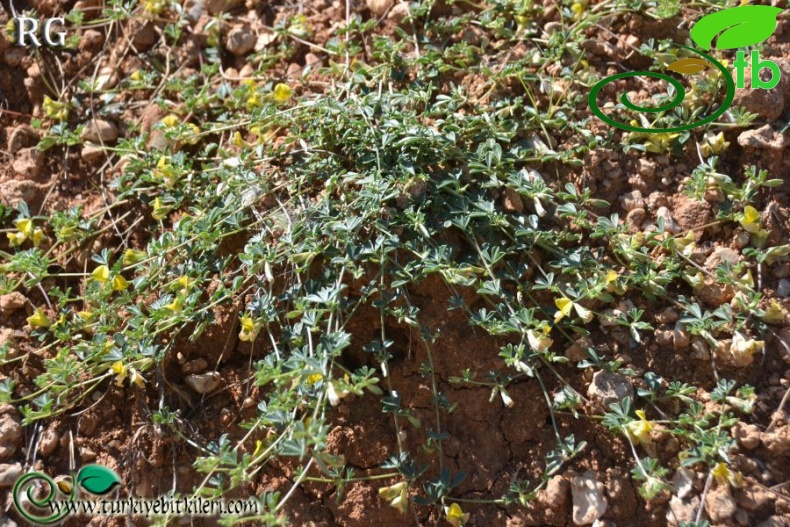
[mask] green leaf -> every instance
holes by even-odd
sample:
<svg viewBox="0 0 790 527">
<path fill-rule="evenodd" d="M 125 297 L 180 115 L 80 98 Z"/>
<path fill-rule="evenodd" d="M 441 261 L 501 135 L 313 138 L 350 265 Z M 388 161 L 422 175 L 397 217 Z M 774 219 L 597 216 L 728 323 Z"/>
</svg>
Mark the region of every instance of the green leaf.
<svg viewBox="0 0 790 527">
<path fill-rule="evenodd" d="M 121 483 L 121 478 L 112 470 L 99 464 L 90 464 L 81 468 L 77 476 L 77 483 L 84 489 L 93 494 L 100 495 L 106 494 L 113 488 Z"/>
<path fill-rule="evenodd" d="M 706 50 L 711 49 L 714 37 L 719 36 L 716 46 L 719 50 L 743 47 L 759 43 L 767 39 L 774 33 L 777 23 L 777 15 L 783 10 L 775 7 L 756 5 L 747 5 L 724 10 L 705 16 L 694 25 L 691 31 L 691 37 L 697 45 Z"/>
</svg>

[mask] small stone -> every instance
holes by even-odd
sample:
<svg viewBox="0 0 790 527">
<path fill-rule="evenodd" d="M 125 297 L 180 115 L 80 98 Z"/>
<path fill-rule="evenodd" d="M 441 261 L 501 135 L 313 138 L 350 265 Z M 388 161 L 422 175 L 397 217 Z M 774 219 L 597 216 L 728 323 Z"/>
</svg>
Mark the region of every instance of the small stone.
<svg viewBox="0 0 790 527">
<path fill-rule="evenodd" d="M 676 527 L 685 522 L 693 521 L 695 517 L 700 504 L 700 497 L 694 496 L 689 499 L 682 499 L 677 496 L 672 496 L 669 503 L 669 509 L 666 517 L 668 526 Z"/>
<path fill-rule="evenodd" d="M 635 231 L 641 230 L 640 228 L 646 217 L 646 212 L 644 208 L 635 208 L 627 213 L 626 218 L 626 223 L 629 227 L 630 230 Z"/>
<path fill-rule="evenodd" d="M 730 301 L 735 296 L 735 291 L 732 286 L 719 283 L 715 279 L 707 277 L 701 286 L 695 290 L 695 296 L 703 303 L 709 306 L 719 306 Z"/>
<path fill-rule="evenodd" d="M 200 394 L 204 394 L 209 393 L 216 389 L 221 384 L 221 377 L 219 372 L 214 371 L 201 374 L 192 374 L 185 377 L 185 382 L 191 389 Z"/>
<path fill-rule="evenodd" d="M 589 470 L 580 476 L 576 476 L 572 479 L 571 486 L 573 509 L 573 521 L 575 525 L 590 525 L 598 519 L 605 513 L 608 506 L 607 500 L 604 496 L 604 485 L 597 480 L 594 472 Z"/>
<path fill-rule="evenodd" d="M 15 311 L 25 306 L 27 300 L 24 295 L 16 291 L 0 296 L 0 313 L 6 316 Z"/>
<path fill-rule="evenodd" d="M 34 146 L 39 142 L 39 134 L 29 125 L 23 124 L 18 126 L 10 133 L 8 143 L 8 149 L 11 154 L 17 154 L 21 149 Z"/>
<path fill-rule="evenodd" d="M 749 517 L 748 513 L 744 510 L 740 508 L 738 508 L 735 513 L 734 518 L 739 527 L 749 527 Z"/>
<path fill-rule="evenodd" d="M 761 443 L 759 426 L 751 424 L 742 423 L 738 422 L 732 429 L 732 435 L 745 450 L 752 450 L 758 447 Z"/>
<path fill-rule="evenodd" d="M 785 519 L 780 516 L 770 516 L 770 517 L 758 524 L 757 527 L 788 527 L 788 523 Z"/>
<path fill-rule="evenodd" d="M 760 487 L 753 485 L 737 493 L 737 505 L 749 512 L 763 511 L 767 510 L 772 506 L 773 500 L 771 495 Z"/>
<path fill-rule="evenodd" d="M 790 426 L 781 426 L 773 429 L 771 432 L 763 433 L 761 436 L 761 440 L 763 445 L 772 456 L 781 457 L 790 455 Z"/>
<path fill-rule="evenodd" d="M 733 267 L 740 261 L 740 257 L 738 253 L 732 249 L 725 247 L 717 247 L 706 260 L 704 266 L 708 271 L 713 271 L 722 264 L 726 263 Z"/>
<path fill-rule="evenodd" d="M 86 29 L 82 34 L 80 41 L 80 49 L 99 47 L 104 43 L 104 35 L 100 32 L 96 30 L 92 29 Z"/>
<path fill-rule="evenodd" d="M 365 0 L 366 5 L 373 15 L 377 17 L 384 15 L 391 6 L 394 0 Z"/>
<path fill-rule="evenodd" d="M 182 373 L 186 375 L 193 374 L 197 374 L 205 371 L 208 367 L 208 362 L 203 358 L 198 358 L 193 360 L 186 362 L 181 366 Z"/>
<path fill-rule="evenodd" d="M 523 212 L 524 206 L 521 196 L 514 190 L 510 188 L 505 188 L 503 195 L 503 207 L 506 212 L 515 213 L 519 213 Z"/>
<path fill-rule="evenodd" d="M 768 123 L 760 128 L 747 130 L 741 133 L 738 138 L 739 145 L 748 148 L 756 149 L 783 150 L 787 145 L 784 135 L 778 132 L 775 132 Z M 753 90 L 756 91 L 766 91 L 764 90 Z"/>
<path fill-rule="evenodd" d="M 705 507 L 711 520 L 715 523 L 720 523 L 728 520 L 736 513 L 736 503 L 730 492 L 729 485 L 725 484 L 709 491 L 705 500 Z"/>
<path fill-rule="evenodd" d="M 676 496 L 681 499 L 689 496 L 694 491 L 694 474 L 690 471 L 683 468 L 678 468 L 675 473 L 672 480 L 672 484 L 676 491 Z"/>
<path fill-rule="evenodd" d="M 251 28 L 247 25 L 237 25 L 228 32 L 225 43 L 226 49 L 234 55 L 241 56 L 251 51 L 255 46 L 257 38 Z"/>
<path fill-rule="evenodd" d="M 43 157 L 37 147 L 30 147 L 19 150 L 12 166 L 16 174 L 30 180 L 37 180 L 41 174 L 43 166 Z"/>
<path fill-rule="evenodd" d="M 633 387 L 627 378 L 619 374 L 602 370 L 597 372 L 593 376 L 592 382 L 588 390 L 588 396 L 608 408 L 609 404 L 621 402 L 625 397 L 629 397 L 633 400 L 634 394 Z"/>
<path fill-rule="evenodd" d="M 118 78 L 117 79 L 116 69 L 108 66 L 105 66 L 100 69 L 97 75 L 95 87 L 100 91 L 105 91 L 111 89 L 116 85 Z"/>
<path fill-rule="evenodd" d="M 784 99 L 780 85 L 770 90 L 745 88 L 736 90 L 735 98 L 733 104 L 744 108 L 753 113 L 760 115 L 764 121 L 771 121 L 781 116 L 784 109 Z M 748 79 L 751 77 L 751 67 L 744 72 Z"/>
<path fill-rule="evenodd" d="M 104 157 L 105 153 L 104 149 L 101 146 L 89 144 L 84 146 L 81 150 L 81 158 L 88 163 L 92 163 L 101 159 Z"/>
<path fill-rule="evenodd" d="M 102 144 L 110 143 L 114 141 L 118 138 L 118 128 L 112 123 L 102 119 L 92 119 L 86 123 L 81 134 L 81 140 Z"/>
<path fill-rule="evenodd" d="M 790 296 L 790 280 L 786 279 L 781 279 L 778 284 L 776 292 L 776 296 L 779 298 L 785 298 Z"/>
<path fill-rule="evenodd" d="M 703 338 L 697 336 L 693 336 L 691 340 L 691 347 L 694 353 L 694 358 L 698 360 L 710 360 L 710 351 L 706 342 Z"/>
<path fill-rule="evenodd" d="M 401 25 L 404 21 L 409 15 L 409 8 L 407 2 L 397 2 L 390 10 L 388 16 L 389 21 L 396 25 Z"/>
<path fill-rule="evenodd" d="M 685 349 L 689 347 L 690 343 L 690 337 L 689 333 L 685 329 L 682 323 L 676 322 L 675 326 L 673 330 L 673 345 L 675 349 Z"/>
<path fill-rule="evenodd" d="M 676 322 L 680 317 L 673 307 L 668 307 L 656 315 L 655 318 L 656 322 L 660 324 L 672 324 Z"/>
<path fill-rule="evenodd" d="M 129 21 L 129 32 L 133 33 L 132 44 L 137 51 L 142 52 L 150 50 L 158 40 L 158 37 L 153 22 L 133 19 Z"/>
<path fill-rule="evenodd" d="M 9 459 L 15 454 L 21 443 L 23 431 L 18 416 L 12 413 L 5 413 L 0 416 L 0 460 L 5 460 Z"/>
<path fill-rule="evenodd" d="M 305 56 L 305 67 L 309 66 L 314 68 L 321 67 L 322 63 L 321 59 L 313 53 L 307 53 Z"/>
<path fill-rule="evenodd" d="M 19 463 L 15 463 L 11 464 L 0 464 L 0 488 L 9 488 L 13 486 L 22 473 L 22 465 Z M 0 525 L 2 525 L 1 521 Z"/>
<path fill-rule="evenodd" d="M 671 233 L 676 234 L 682 231 L 673 218 L 668 208 L 661 206 L 656 213 L 656 219 L 663 219 L 665 230 Z"/>
<path fill-rule="evenodd" d="M 7 65 L 14 67 L 18 67 L 27 54 L 27 49 L 24 47 L 20 47 L 14 46 L 10 48 L 5 50 L 4 53 L 3 58 Z"/>
<path fill-rule="evenodd" d="M 204 0 L 185 0 L 183 5 L 187 20 L 194 24 L 196 22 L 197 22 L 204 13 L 206 8 Z"/>
<path fill-rule="evenodd" d="M 742 229 L 738 229 L 733 236 L 733 240 L 732 245 L 737 249 L 742 249 L 748 246 L 751 240 L 750 234 Z"/>
<path fill-rule="evenodd" d="M 60 439 L 58 434 L 54 428 L 47 428 L 41 435 L 38 444 L 38 453 L 43 457 L 49 457 L 56 449 Z"/>
<path fill-rule="evenodd" d="M 658 346 L 664 347 L 668 347 L 673 345 L 673 338 L 674 334 L 672 330 L 668 329 L 663 329 L 659 328 L 654 331 L 655 341 Z"/>
<path fill-rule="evenodd" d="M 244 0 L 207 0 L 205 5 L 207 10 L 210 15 L 217 15 L 244 5 Z"/>
<path fill-rule="evenodd" d="M 645 206 L 645 201 L 640 190 L 636 190 L 629 192 L 627 192 L 621 195 L 619 199 L 623 209 L 627 211 L 631 211 L 638 208 L 643 210 Z"/>
</svg>

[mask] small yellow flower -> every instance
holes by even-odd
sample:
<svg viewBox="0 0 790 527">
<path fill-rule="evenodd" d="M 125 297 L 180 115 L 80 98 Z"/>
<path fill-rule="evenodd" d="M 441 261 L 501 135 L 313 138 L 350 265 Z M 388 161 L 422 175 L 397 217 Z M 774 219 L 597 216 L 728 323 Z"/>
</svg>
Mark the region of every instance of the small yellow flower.
<svg viewBox="0 0 790 527">
<path fill-rule="evenodd" d="M 186 127 L 190 130 L 180 138 L 182 142 L 191 145 L 195 145 L 200 139 L 201 130 L 196 124 L 192 123 L 186 123 Z"/>
<path fill-rule="evenodd" d="M 145 386 L 145 381 L 141 374 L 137 370 L 133 368 L 129 368 L 130 373 L 129 377 L 130 385 L 132 384 L 136 386 L 142 390 Z"/>
<path fill-rule="evenodd" d="M 76 313 L 77 315 L 82 321 L 87 323 L 92 321 L 94 314 L 95 313 L 89 310 L 85 310 L 83 311 L 79 311 Z"/>
<path fill-rule="evenodd" d="M 44 96 L 42 107 L 46 116 L 56 121 L 63 121 L 67 119 L 69 111 L 68 104 L 56 101 L 47 96 Z"/>
<path fill-rule="evenodd" d="M 136 82 L 140 82 L 143 80 L 143 76 L 140 70 L 135 70 L 129 77 L 132 81 Z"/>
<path fill-rule="evenodd" d="M 92 279 L 101 283 L 107 283 L 110 279 L 110 271 L 108 265 L 101 265 L 92 272 L 91 277 Z"/>
<path fill-rule="evenodd" d="M 772 299 L 760 318 L 765 322 L 769 324 L 781 324 L 785 319 L 786 313 L 781 304 L 776 299 Z"/>
<path fill-rule="evenodd" d="M 733 471 L 723 462 L 718 462 L 712 470 L 712 474 L 717 481 L 721 484 L 728 484 L 735 488 L 740 488 L 742 485 L 743 479 L 741 474 L 737 471 Z"/>
<path fill-rule="evenodd" d="M 469 513 L 464 513 L 462 509 L 458 503 L 453 503 L 449 506 L 445 506 L 444 510 L 447 521 L 454 527 L 460 527 L 464 525 L 468 522 L 470 515 Z"/>
<path fill-rule="evenodd" d="M 592 319 L 594 315 L 591 311 L 565 297 L 563 297 L 555 300 L 555 304 L 558 309 L 554 316 L 555 323 L 565 317 L 570 315 L 572 309 L 575 309 L 577 314 L 585 323 L 589 323 Z"/>
<path fill-rule="evenodd" d="M 288 29 L 289 33 L 301 38 L 306 38 L 310 36 L 311 29 L 308 23 L 306 16 L 302 15 L 297 15 L 293 17 L 291 25 Z"/>
<path fill-rule="evenodd" d="M 309 385 L 313 385 L 319 382 L 323 379 L 323 374 L 321 373 L 315 373 L 311 374 L 306 377 L 306 381 Z"/>
<path fill-rule="evenodd" d="M 650 432 L 654 429 L 655 423 L 651 421 L 647 420 L 645 412 L 642 410 L 636 410 L 636 414 L 639 418 L 639 420 L 635 420 L 628 423 L 625 427 L 625 431 L 629 438 L 636 444 L 645 444 L 651 442 Z"/>
<path fill-rule="evenodd" d="M 278 83 L 274 89 L 274 99 L 278 102 L 283 103 L 288 101 L 292 95 L 293 91 L 287 84 L 282 83 Z"/>
<path fill-rule="evenodd" d="M 183 309 L 183 299 L 178 295 L 172 302 L 162 307 L 169 310 L 174 313 L 180 313 Z"/>
<path fill-rule="evenodd" d="M 167 7 L 167 0 L 143 0 L 143 6 L 144 10 L 153 15 L 158 15 L 162 13 Z"/>
<path fill-rule="evenodd" d="M 743 229 L 748 232 L 755 234 L 760 230 L 760 214 L 753 206 L 747 206 L 744 208 L 743 217 L 739 222 Z"/>
<path fill-rule="evenodd" d="M 177 115 L 173 114 L 169 114 L 160 121 L 165 127 L 170 128 L 174 127 L 180 123 L 181 119 Z"/>
<path fill-rule="evenodd" d="M 706 133 L 705 140 L 700 148 L 702 156 L 706 158 L 712 155 L 718 155 L 725 151 L 731 144 L 725 140 L 723 132 L 721 132 L 715 135 Z"/>
<path fill-rule="evenodd" d="M 544 352 L 548 350 L 553 343 L 553 340 L 548 337 L 548 333 L 551 328 L 547 325 L 539 330 L 527 330 L 527 339 L 531 348 L 539 352 Z"/>
<path fill-rule="evenodd" d="M 578 2 L 575 3 L 571 5 L 571 10 L 574 15 L 575 18 L 579 18 L 584 12 L 585 8 L 583 4 Z"/>
<path fill-rule="evenodd" d="M 730 348 L 730 353 L 736 366 L 745 366 L 749 364 L 753 361 L 753 355 L 758 352 L 762 351 L 764 348 L 764 341 L 758 341 L 754 339 L 748 339 L 739 332 L 735 332 L 733 336 Z"/>
<path fill-rule="evenodd" d="M 390 506 L 394 507 L 402 513 L 405 513 L 408 507 L 408 484 L 405 482 L 401 482 L 390 486 L 381 488 L 377 491 L 381 497 L 388 502 Z"/>
<path fill-rule="evenodd" d="M 28 218 L 23 218 L 15 221 L 14 223 L 19 232 L 25 235 L 25 237 L 29 237 L 33 235 L 34 229 L 33 221 Z"/>
<path fill-rule="evenodd" d="M 37 247 L 44 238 L 44 234 L 42 229 L 37 227 L 38 228 L 35 228 L 31 237 L 33 244 Z"/>
<path fill-rule="evenodd" d="M 44 328 L 49 327 L 52 323 L 41 308 L 35 310 L 34 314 L 26 319 L 29 325 L 34 328 Z"/>
<path fill-rule="evenodd" d="M 165 218 L 173 207 L 164 205 L 161 199 L 158 196 L 154 201 L 152 205 L 153 206 L 152 217 L 156 220 L 161 220 Z"/>
<path fill-rule="evenodd" d="M 123 381 L 127 378 L 128 369 L 121 361 L 117 361 L 112 364 L 110 369 L 116 374 L 116 385 L 120 387 L 123 385 Z"/>
<path fill-rule="evenodd" d="M 111 285 L 111 289 L 114 291 L 122 291 L 126 289 L 129 285 L 128 281 L 120 274 L 115 276 L 112 280 Z"/>
<path fill-rule="evenodd" d="M 142 261 L 147 257 L 147 253 L 144 251 L 131 249 L 127 249 L 124 253 L 123 257 L 122 262 L 124 266 L 131 266 L 138 263 Z"/>
<path fill-rule="evenodd" d="M 246 342 L 251 342 L 255 340 L 260 330 L 260 324 L 255 322 L 250 316 L 243 316 L 240 321 L 241 325 L 241 329 L 239 335 L 239 340 Z M 319 376 L 320 381 L 320 373 Z"/>
</svg>

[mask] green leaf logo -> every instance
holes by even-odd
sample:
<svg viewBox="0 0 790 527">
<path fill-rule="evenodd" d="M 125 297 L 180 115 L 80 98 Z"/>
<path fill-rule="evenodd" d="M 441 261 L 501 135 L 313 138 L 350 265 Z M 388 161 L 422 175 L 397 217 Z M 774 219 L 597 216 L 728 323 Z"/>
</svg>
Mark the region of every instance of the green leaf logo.
<svg viewBox="0 0 790 527">
<path fill-rule="evenodd" d="M 769 6 L 755 5 L 747 5 L 724 10 L 705 16 L 694 25 L 691 31 L 691 37 L 698 46 L 706 50 L 711 49 L 714 37 L 719 36 L 716 46 L 719 50 L 743 47 L 759 43 L 769 38 L 775 31 L 777 24 L 777 16 L 783 9 Z"/>
<path fill-rule="evenodd" d="M 102 495 L 107 493 L 117 485 L 121 483 L 121 478 L 112 470 L 99 464 L 89 464 L 80 469 L 77 475 L 77 482 L 82 488 L 91 493 L 97 495 Z"/>
</svg>

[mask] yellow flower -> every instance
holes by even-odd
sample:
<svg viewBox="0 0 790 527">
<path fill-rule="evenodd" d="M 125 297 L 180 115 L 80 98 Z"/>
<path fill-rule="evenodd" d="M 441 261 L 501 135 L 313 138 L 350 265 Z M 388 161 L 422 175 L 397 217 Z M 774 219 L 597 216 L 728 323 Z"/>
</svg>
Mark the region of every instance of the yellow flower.
<svg viewBox="0 0 790 527">
<path fill-rule="evenodd" d="M 170 303 L 165 305 L 164 308 L 168 309 L 174 313 L 180 313 L 183 309 L 183 300 L 179 295 Z"/>
<path fill-rule="evenodd" d="M 722 484 L 728 484 L 733 487 L 738 488 L 742 486 L 742 475 L 736 471 L 732 471 L 723 461 L 716 464 L 712 470 L 712 474 L 717 481 Z"/>
<path fill-rule="evenodd" d="M 79 311 L 76 313 L 79 318 L 84 322 L 91 322 L 94 316 L 93 312 L 89 310 L 85 310 L 83 311 Z"/>
<path fill-rule="evenodd" d="M 174 127 L 180 123 L 181 119 L 177 115 L 173 114 L 170 114 L 162 118 L 161 122 L 165 127 L 170 128 Z"/>
<path fill-rule="evenodd" d="M 161 220 L 165 218 L 170 211 L 171 211 L 172 207 L 164 205 L 160 198 L 158 197 L 154 199 L 153 206 L 152 217 L 156 220 Z"/>
<path fill-rule="evenodd" d="M 288 30 L 292 34 L 298 37 L 302 38 L 306 38 L 310 36 L 310 27 L 307 20 L 307 17 L 303 15 L 298 15 L 293 17 L 292 22 Z"/>
<path fill-rule="evenodd" d="M 46 116 L 57 121 L 63 121 L 67 119 L 69 111 L 66 103 L 56 101 L 47 96 L 44 96 L 42 107 Z"/>
<path fill-rule="evenodd" d="M 124 290 L 128 287 L 129 283 L 121 274 L 115 276 L 112 280 L 111 285 L 111 289 L 114 291 L 120 291 Z"/>
<path fill-rule="evenodd" d="M 725 140 L 723 132 L 721 132 L 715 135 L 711 134 L 706 134 L 705 139 L 700 149 L 703 157 L 709 157 L 712 155 L 717 155 L 725 151 L 731 144 Z"/>
<path fill-rule="evenodd" d="M 97 281 L 101 283 L 106 283 L 110 278 L 110 271 L 107 265 L 101 265 L 92 272 L 91 277 L 92 279 Z"/>
<path fill-rule="evenodd" d="M 408 507 L 408 484 L 405 482 L 401 482 L 390 486 L 381 488 L 377 491 L 381 497 L 388 502 L 390 506 L 394 507 L 402 513 L 405 513 Z"/>
<path fill-rule="evenodd" d="M 29 325 L 34 328 L 44 328 L 49 327 L 52 323 L 41 308 L 35 310 L 34 314 L 26 319 Z"/>
<path fill-rule="evenodd" d="M 575 18 L 579 18 L 584 12 L 585 8 L 583 4 L 577 2 L 571 5 L 571 10 L 574 15 Z"/>
<path fill-rule="evenodd" d="M 157 15 L 161 13 L 165 10 L 167 6 L 167 2 L 164 0 L 143 0 L 143 6 L 144 10 L 154 15 Z"/>
<path fill-rule="evenodd" d="M 760 214 L 754 207 L 750 206 L 746 206 L 743 213 L 743 217 L 740 221 L 740 225 L 742 226 L 744 230 L 750 233 L 757 233 L 760 229 Z"/>
<path fill-rule="evenodd" d="M 555 300 L 555 304 L 558 309 L 554 316 L 555 323 L 565 317 L 570 315 L 572 309 L 574 309 L 580 318 L 586 323 L 590 322 L 594 315 L 591 311 L 565 297 L 563 297 Z"/>
<path fill-rule="evenodd" d="M 306 377 L 306 381 L 309 385 L 313 385 L 317 383 L 323 379 L 323 374 L 319 373 L 315 373 L 311 374 Z"/>
<path fill-rule="evenodd" d="M 444 511 L 448 522 L 454 527 L 459 527 L 466 524 L 468 522 L 470 515 L 469 513 L 464 513 L 459 504 L 457 503 L 453 503 L 449 506 L 445 506 Z"/>
<path fill-rule="evenodd" d="M 122 262 L 124 266 L 130 266 L 138 263 L 143 260 L 147 257 L 147 252 L 143 251 L 131 249 L 127 249 L 124 253 L 123 257 Z"/>
<path fill-rule="evenodd" d="M 286 84 L 282 83 L 278 83 L 274 89 L 274 99 L 278 102 L 283 103 L 289 100 L 293 93 L 291 88 Z"/>
<path fill-rule="evenodd" d="M 112 364 L 110 369 L 116 374 L 116 382 L 117 386 L 122 386 L 123 382 L 127 376 L 127 368 L 121 361 L 117 361 Z"/>
<path fill-rule="evenodd" d="M 33 233 L 31 238 L 33 243 L 36 248 L 44 238 L 44 234 L 42 229 L 37 227 L 33 232 Z"/>
<path fill-rule="evenodd" d="M 772 299 L 760 318 L 765 322 L 769 324 L 778 324 L 784 321 L 786 316 L 786 313 L 781 304 L 776 299 Z"/>
<path fill-rule="evenodd" d="M 130 79 L 135 82 L 140 82 L 143 80 L 143 76 L 140 70 L 136 70 L 130 75 Z"/>
<path fill-rule="evenodd" d="M 625 431 L 629 438 L 636 444 L 645 444 L 651 442 L 650 432 L 654 429 L 655 423 L 646 419 L 646 413 L 642 410 L 636 410 L 636 414 L 639 418 L 639 420 L 635 420 L 628 423 L 625 427 Z"/>
<path fill-rule="evenodd" d="M 548 333 L 551 328 L 547 325 L 540 329 L 540 331 L 536 330 L 527 330 L 527 339 L 530 347 L 539 352 L 546 352 L 553 343 L 553 340 L 548 337 Z"/>
<path fill-rule="evenodd" d="M 671 243 L 674 249 L 678 251 L 685 256 L 690 256 L 696 247 L 696 241 L 695 236 L 693 231 L 689 231 L 685 236 L 681 237 L 676 237 L 671 239 Z"/>
<path fill-rule="evenodd" d="M 130 384 L 135 384 L 138 388 L 143 389 L 145 385 L 145 381 L 141 374 L 137 370 L 133 368 L 129 368 L 130 373 L 129 378 Z"/>
<path fill-rule="evenodd" d="M 180 138 L 183 143 L 191 145 L 197 144 L 200 139 L 199 134 L 201 133 L 201 129 L 197 125 L 193 123 L 186 123 L 186 127 L 190 130 Z"/>
<path fill-rule="evenodd" d="M 241 329 L 239 334 L 239 338 L 241 341 L 250 342 L 254 341 L 258 334 L 260 330 L 260 324 L 255 322 L 251 317 L 247 316 L 243 316 L 240 321 L 241 325 Z"/>
<path fill-rule="evenodd" d="M 730 353 L 736 366 L 746 366 L 752 362 L 754 353 L 764 350 L 764 341 L 760 341 L 745 338 L 740 332 L 736 332 L 733 336 L 730 348 Z"/>
<path fill-rule="evenodd" d="M 24 234 L 26 238 L 32 236 L 34 229 L 33 221 L 28 218 L 23 218 L 15 221 L 14 223 L 19 232 Z"/>
</svg>

